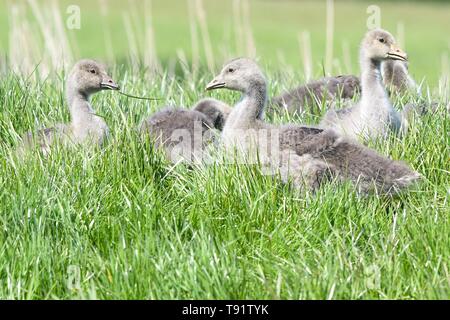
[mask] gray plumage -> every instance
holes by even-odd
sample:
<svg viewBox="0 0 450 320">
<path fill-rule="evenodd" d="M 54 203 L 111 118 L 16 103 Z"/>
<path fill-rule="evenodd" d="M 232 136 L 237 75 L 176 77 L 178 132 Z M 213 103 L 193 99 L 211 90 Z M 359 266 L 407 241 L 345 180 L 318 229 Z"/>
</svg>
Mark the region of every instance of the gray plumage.
<svg viewBox="0 0 450 320">
<path fill-rule="evenodd" d="M 386 31 L 378 29 L 370 31 L 366 34 L 362 42 L 360 51 L 361 77 L 361 83 L 362 91 L 360 100 L 352 106 L 346 109 L 335 110 L 331 109 L 327 112 L 321 122 L 321 126 L 335 129 L 336 131 L 353 139 L 358 139 L 359 137 L 368 138 L 386 137 L 390 131 L 399 132 L 402 124 L 400 115 L 393 107 L 389 99 L 382 81 L 380 73 L 381 63 L 386 60 L 401 60 L 406 61 L 406 54 L 398 48 L 392 35 Z"/>
<path fill-rule="evenodd" d="M 232 110 L 232 108 L 227 104 L 221 101 L 215 99 L 209 98 L 200 100 L 194 107 L 193 110 L 198 111 L 204 114 L 212 123 L 214 128 L 218 130 L 222 131 L 223 128 L 228 117 Z"/>
<path fill-rule="evenodd" d="M 242 92 L 244 97 L 233 109 L 225 125 L 222 135 L 222 142 L 227 150 L 238 151 L 246 157 L 257 153 L 258 161 L 267 172 L 279 172 L 283 181 L 291 181 L 300 188 L 305 184 L 314 190 L 323 181 L 333 176 L 341 180 L 349 180 L 356 184 L 360 192 L 368 192 L 375 188 L 379 191 L 388 194 L 392 194 L 409 186 L 419 178 L 419 174 L 413 171 L 406 165 L 398 161 L 393 161 L 358 143 L 344 138 L 332 130 L 296 125 L 286 125 L 278 126 L 266 123 L 257 117 L 265 107 L 266 101 L 266 82 L 264 76 L 257 65 L 252 60 L 241 58 L 232 61 L 226 64 L 219 75 L 208 85 L 207 90 L 225 88 Z"/>
<path fill-rule="evenodd" d="M 401 97 L 406 96 L 409 94 L 422 98 L 419 86 L 411 76 L 408 70 L 408 62 L 396 60 L 387 60 L 382 63 L 381 72 L 384 84 L 390 96 L 396 95 Z M 408 102 L 401 111 L 402 124 L 406 132 L 409 122 L 414 115 L 418 116 L 422 116 L 429 113 L 436 113 L 439 104 L 436 102 L 429 102 L 424 99 L 419 99 L 422 101 L 416 102 Z"/>
<path fill-rule="evenodd" d="M 48 155 L 51 151 L 51 146 L 55 144 L 59 140 L 68 140 L 68 136 L 70 133 L 70 127 L 65 124 L 57 124 L 53 127 L 41 129 L 36 132 L 32 132 L 30 131 L 24 134 L 21 138 L 22 142 L 18 149 L 18 153 L 25 153 L 26 151 L 36 147 L 45 155 Z"/>
<path fill-rule="evenodd" d="M 96 145 L 101 145 L 108 133 L 108 127 L 103 118 L 97 115 L 90 104 L 90 99 L 91 95 L 102 90 L 119 90 L 118 86 L 107 73 L 105 67 L 101 64 L 92 60 L 81 60 L 74 65 L 68 76 L 66 83 L 66 97 L 70 111 L 71 121 L 69 124 L 58 124 L 53 127 L 40 130 L 35 133 L 31 132 L 26 133 L 22 138 L 22 144 L 19 148 L 20 153 L 36 146 L 45 154 L 49 153 L 53 144 L 58 141 L 64 143 L 90 143 Z"/>
<path fill-rule="evenodd" d="M 216 135 L 212 129 L 222 130 L 223 126 L 230 111 L 230 107 L 223 102 L 213 99 L 203 99 L 198 102 L 192 110 L 179 108 L 168 108 L 161 110 L 142 122 L 140 129 L 141 134 L 148 134 L 152 139 L 156 148 L 163 148 L 170 161 L 175 162 L 182 160 L 190 162 L 198 161 L 202 159 L 204 155 L 205 147 L 213 141 Z"/>
<path fill-rule="evenodd" d="M 351 75 L 341 75 L 336 77 L 327 77 L 313 81 L 307 84 L 298 87 L 279 96 L 274 98 L 268 106 L 273 110 L 279 110 L 286 111 L 291 114 L 304 112 L 307 105 L 309 106 L 308 111 L 314 114 L 319 114 L 321 103 L 337 99 L 351 99 L 360 92 L 360 81 L 358 77 Z"/>
<path fill-rule="evenodd" d="M 416 83 L 409 73 L 408 68 L 408 62 L 404 61 L 394 60 L 384 60 L 381 65 L 381 73 L 384 85 L 386 89 L 390 95 L 395 94 L 399 95 L 403 95 L 406 93 L 418 93 L 418 87 Z"/>
</svg>

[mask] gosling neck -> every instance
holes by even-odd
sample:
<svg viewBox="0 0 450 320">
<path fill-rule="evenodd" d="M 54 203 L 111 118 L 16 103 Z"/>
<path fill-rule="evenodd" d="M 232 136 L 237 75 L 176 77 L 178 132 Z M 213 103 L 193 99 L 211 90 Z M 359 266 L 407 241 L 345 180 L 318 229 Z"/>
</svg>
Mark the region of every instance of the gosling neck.
<svg viewBox="0 0 450 320">
<path fill-rule="evenodd" d="M 381 61 L 374 59 L 369 58 L 362 55 L 360 61 L 362 73 L 361 76 L 362 98 L 361 96 L 362 105 L 372 105 L 374 100 L 387 100 L 387 94 L 385 89 L 382 83 L 380 69 L 381 65 Z"/>
<path fill-rule="evenodd" d="M 71 88 L 67 89 L 67 95 L 66 95 L 72 119 L 77 117 L 82 114 L 86 114 L 90 113 L 92 114 L 94 112 L 90 104 L 90 96 L 75 89 L 69 89 Z"/>
<path fill-rule="evenodd" d="M 68 103 L 71 116 L 71 122 L 74 128 L 79 131 L 82 131 L 95 121 L 99 120 L 103 122 L 102 118 L 96 115 L 90 103 L 90 98 L 91 94 L 86 93 L 72 87 L 69 82 L 66 95 Z"/>
<path fill-rule="evenodd" d="M 244 127 L 248 124 L 256 121 L 262 119 L 267 99 L 267 90 L 265 81 L 255 81 L 250 84 L 248 89 L 243 93 L 243 98 L 234 109 L 235 117 L 233 117 L 237 125 L 242 123 Z"/>
</svg>

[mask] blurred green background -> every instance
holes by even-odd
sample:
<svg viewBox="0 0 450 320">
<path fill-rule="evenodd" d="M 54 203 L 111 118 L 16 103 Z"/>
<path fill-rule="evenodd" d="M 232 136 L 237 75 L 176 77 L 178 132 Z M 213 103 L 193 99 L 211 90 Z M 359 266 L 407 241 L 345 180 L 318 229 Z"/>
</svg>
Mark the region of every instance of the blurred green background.
<svg viewBox="0 0 450 320">
<path fill-rule="evenodd" d="M 450 36 L 448 32 L 450 17 L 450 4 L 446 1 L 427 1 L 423 2 L 395 1 L 370 2 L 362 1 L 335 1 L 333 56 L 339 63 L 333 68 L 333 73 L 359 73 L 357 60 L 359 43 L 366 30 L 367 9 L 369 5 L 375 4 L 381 8 L 381 26 L 396 35 L 401 27 L 404 31 L 404 46 L 410 57 L 410 70 L 418 81 L 425 78 L 430 85 L 436 85 L 443 73 L 448 72 L 448 59 L 450 48 Z M 81 10 L 81 28 L 77 30 L 66 30 L 72 45 L 75 57 L 90 57 L 104 59 L 113 56 L 117 61 L 126 58 L 129 52 L 128 43 L 129 38 L 124 23 L 124 16 L 128 14 L 134 23 L 140 52 L 144 51 L 139 33 L 140 26 L 144 26 L 144 18 L 151 16 L 151 23 L 154 29 L 156 50 L 160 61 L 164 65 L 177 57 L 176 51 L 181 49 L 190 61 L 192 50 L 188 0 L 154 0 L 146 7 L 146 1 L 136 0 L 112 0 L 108 1 L 88 0 L 65 0 L 58 3 L 62 17 L 67 18 L 66 10 L 69 5 L 78 5 Z M 313 73 L 314 77 L 322 75 L 322 64 L 325 58 L 326 36 L 326 1 L 296 1 L 250 0 L 248 14 L 256 49 L 256 56 L 271 66 L 283 68 L 282 61 L 301 72 L 303 67 L 299 38 L 301 32 L 306 31 L 310 32 Z M 205 10 L 208 29 L 216 65 L 222 64 L 225 56 L 246 55 L 236 38 L 235 13 L 233 9 L 240 2 L 231 0 L 208 0 L 202 2 Z M 27 1 L 0 1 L 0 52 L 7 55 L 10 41 L 9 36 L 9 10 L 12 4 L 22 3 L 28 7 Z M 108 53 L 105 38 L 105 27 L 112 37 L 112 55 Z M 348 47 L 350 68 L 344 66 L 345 57 L 343 43 Z M 200 52 L 202 62 L 204 55 L 202 37 L 199 32 Z M 107 15 L 101 15 L 102 3 Z M 29 12 L 30 21 L 33 26 L 33 14 Z M 37 3 L 44 4 L 50 2 L 44 0 Z"/>
</svg>

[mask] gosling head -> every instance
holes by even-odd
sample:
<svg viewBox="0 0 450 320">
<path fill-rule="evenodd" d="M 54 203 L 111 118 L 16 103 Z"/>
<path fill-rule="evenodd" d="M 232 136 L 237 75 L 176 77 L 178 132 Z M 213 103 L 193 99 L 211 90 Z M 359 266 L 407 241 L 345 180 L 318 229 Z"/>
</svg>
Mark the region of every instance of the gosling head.
<svg viewBox="0 0 450 320">
<path fill-rule="evenodd" d="M 388 32 L 384 30 L 380 29 L 376 29 L 368 32 L 365 36 L 362 42 L 361 47 L 361 53 L 363 57 L 368 58 L 375 61 L 394 60 L 407 61 L 407 54 L 402 50 L 398 47 L 393 36 Z"/>
<path fill-rule="evenodd" d="M 248 93 L 258 86 L 265 86 L 266 82 L 265 78 L 257 64 L 253 60 L 246 58 L 237 58 L 225 64 L 221 72 L 207 85 L 206 90 L 212 90 L 222 88 Z"/>
<path fill-rule="evenodd" d="M 68 77 L 68 86 L 72 89 L 88 97 L 92 94 L 102 90 L 118 90 L 120 89 L 118 85 L 107 73 L 105 66 L 100 63 L 93 60 L 81 60 L 74 65 Z"/>
<path fill-rule="evenodd" d="M 221 131 L 222 130 L 227 119 L 232 110 L 230 106 L 223 102 L 218 100 L 212 99 L 201 99 L 196 105 L 193 109 L 206 115 L 208 119 L 212 122 L 215 128 Z"/>
</svg>

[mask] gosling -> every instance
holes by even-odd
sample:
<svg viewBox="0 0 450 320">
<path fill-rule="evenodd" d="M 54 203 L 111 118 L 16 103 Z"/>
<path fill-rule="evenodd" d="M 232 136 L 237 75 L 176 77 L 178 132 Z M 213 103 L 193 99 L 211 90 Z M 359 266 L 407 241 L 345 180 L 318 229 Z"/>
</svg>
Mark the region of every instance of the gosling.
<svg viewBox="0 0 450 320">
<path fill-rule="evenodd" d="M 141 135 L 146 136 L 150 136 L 156 148 L 162 148 L 170 161 L 176 163 L 181 161 L 190 163 L 195 162 L 201 162 L 204 158 L 207 145 L 215 142 L 217 135 L 216 131 L 221 131 L 232 109 L 227 104 L 215 99 L 202 99 L 196 104 L 192 110 L 180 108 L 166 108 L 154 114 L 142 122 L 140 129 Z"/>
<path fill-rule="evenodd" d="M 392 35 L 384 30 L 378 29 L 367 32 L 362 42 L 360 52 L 360 63 L 362 71 L 361 78 L 361 86 L 362 91 L 360 101 L 348 108 L 337 110 L 330 109 L 325 115 L 321 123 L 321 127 L 333 128 L 341 134 L 353 139 L 357 139 L 361 137 L 365 139 L 375 139 L 381 137 L 386 138 L 391 131 L 400 132 L 402 124 L 400 115 L 393 107 L 389 99 L 385 88 L 382 82 L 380 71 L 381 63 L 387 60 L 394 60 L 407 61 L 407 55 L 402 50 L 398 48 Z"/>
<path fill-rule="evenodd" d="M 69 124 L 57 124 L 53 127 L 42 129 L 35 133 L 31 132 L 26 133 L 22 138 L 22 146 L 18 149 L 22 151 L 31 149 L 37 145 L 44 155 L 48 155 L 51 151 L 51 148 L 57 141 L 63 143 L 89 144 L 101 146 L 104 142 L 109 132 L 108 126 L 102 117 L 96 114 L 90 103 L 90 99 L 93 94 L 103 90 L 119 90 L 119 87 L 106 72 L 106 67 L 97 61 L 84 59 L 77 62 L 72 69 L 66 81 L 66 99 L 69 107 L 71 120 Z"/>
</svg>

